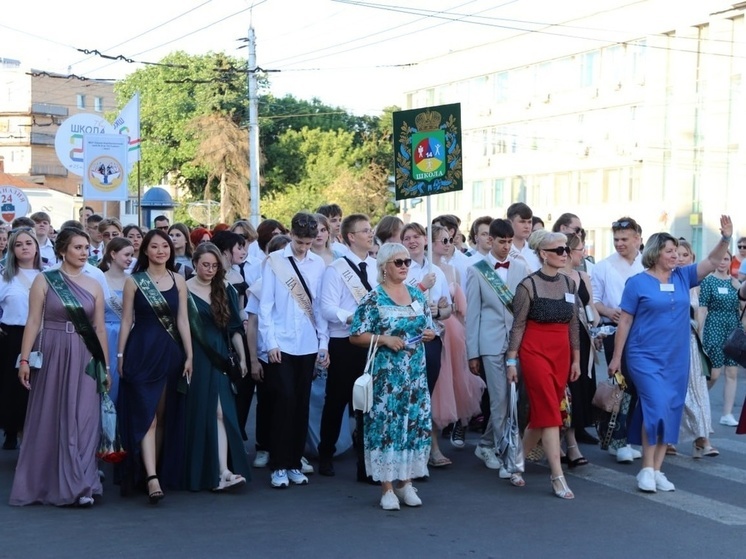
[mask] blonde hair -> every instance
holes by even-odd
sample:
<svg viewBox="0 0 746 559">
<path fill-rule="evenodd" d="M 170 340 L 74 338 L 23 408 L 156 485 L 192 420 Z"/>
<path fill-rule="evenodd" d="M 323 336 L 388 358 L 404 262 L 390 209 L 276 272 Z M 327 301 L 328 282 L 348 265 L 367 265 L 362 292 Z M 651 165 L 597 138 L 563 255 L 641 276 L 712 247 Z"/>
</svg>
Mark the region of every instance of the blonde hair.
<svg viewBox="0 0 746 559">
<path fill-rule="evenodd" d="M 539 229 L 531 234 L 528 240 L 529 246 L 541 260 L 540 251 L 544 249 L 549 245 L 558 241 L 560 241 L 565 244 L 567 243 L 567 237 L 565 234 L 557 232 L 552 232 L 545 229 Z"/>
</svg>

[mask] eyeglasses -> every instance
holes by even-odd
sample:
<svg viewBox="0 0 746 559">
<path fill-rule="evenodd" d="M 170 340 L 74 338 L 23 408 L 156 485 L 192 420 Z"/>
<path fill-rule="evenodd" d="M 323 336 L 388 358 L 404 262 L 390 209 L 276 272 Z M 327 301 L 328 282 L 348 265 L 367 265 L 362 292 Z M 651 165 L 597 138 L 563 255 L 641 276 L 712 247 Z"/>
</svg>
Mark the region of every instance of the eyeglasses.
<svg viewBox="0 0 746 559">
<path fill-rule="evenodd" d="M 557 247 L 553 249 L 541 249 L 545 251 L 556 254 L 557 256 L 561 256 L 565 254 L 569 255 L 570 254 L 572 250 L 569 246 L 565 246 L 563 247 Z"/>
<path fill-rule="evenodd" d="M 213 263 L 203 262 L 199 264 L 204 270 L 217 270 L 221 267 L 219 263 Z"/>
<path fill-rule="evenodd" d="M 360 230 L 351 232 L 354 234 L 361 233 L 368 235 L 372 233 L 374 231 L 370 228 Z"/>
<path fill-rule="evenodd" d="M 397 259 L 389 261 L 389 262 L 394 264 L 397 268 L 405 267 L 409 268 L 412 262 L 412 259 L 408 258 L 404 259 Z"/>
<path fill-rule="evenodd" d="M 448 245 L 453 243 L 454 242 L 454 238 L 452 237 L 450 238 L 444 238 L 437 241 L 437 242 L 441 242 L 442 244 L 447 246 Z"/>
</svg>

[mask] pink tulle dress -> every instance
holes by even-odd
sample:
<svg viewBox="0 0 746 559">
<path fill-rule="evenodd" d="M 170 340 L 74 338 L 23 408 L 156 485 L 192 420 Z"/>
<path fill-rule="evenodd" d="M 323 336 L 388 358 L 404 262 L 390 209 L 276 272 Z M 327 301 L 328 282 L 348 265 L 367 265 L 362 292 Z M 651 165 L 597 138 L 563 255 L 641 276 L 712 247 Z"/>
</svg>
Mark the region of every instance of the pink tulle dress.
<svg viewBox="0 0 746 559">
<path fill-rule="evenodd" d="M 451 295 L 457 311 L 443 321 L 444 328 L 442 358 L 440 373 L 431 397 L 432 415 L 433 422 L 439 429 L 460 419 L 464 423 L 479 412 L 482 395 L 485 385 L 483 380 L 469 371 L 466 355 L 464 318 L 466 311 L 466 297 L 458 282 L 451 282 L 449 287 Z"/>
</svg>

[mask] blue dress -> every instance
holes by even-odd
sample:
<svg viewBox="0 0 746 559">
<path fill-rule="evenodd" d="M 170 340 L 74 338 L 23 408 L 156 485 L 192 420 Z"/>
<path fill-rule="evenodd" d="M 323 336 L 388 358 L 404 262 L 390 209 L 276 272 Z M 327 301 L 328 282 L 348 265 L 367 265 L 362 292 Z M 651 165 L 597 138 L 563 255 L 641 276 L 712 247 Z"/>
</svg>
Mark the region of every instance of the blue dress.
<svg viewBox="0 0 746 559">
<path fill-rule="evenodd" d="M 376 481 L 408 480 L 428 475 L 427 463 L 430 451 L 431 409 L 427 380 L 424 344 L 418 341 L 397 352 L 380 345 L 370 372 L 373 378 L 373 403 L 371 411 L 364 415 L 364 451 L 366 472 Z M 363 298 L 355 313 L 350 334 L 357 335 L 366 332 L 383 335 L 399 336 L 406 340 L 422 334 L 431 322 L 427 300 L 418 289 L 407 286 L 413 303 L 407 306 L 397 305 L 381 286 L 377 286 Z"/>
<path fill-rule="evenodd" d="M 630 377 L 638 392 L 639 405 L 635 407 L 628 433 L 628 441 L 633 444 L 642 444 L 642 429 L 644 425 L 649 443 L 677 444 L 688 383 L 690 353 L 689 348 L 689 311 L 690 299 L 689 290 L 698 284 L 696 264 L 676 269 L 672 272 L 669 284 L 661 284 L 657 278 L 645 272 L 640 273 L 630 278 L 625 285 L 620 308 L 634 317 L 625 347 L 626 364 Z"/>
<path fill-rule="evenodd" d="M 152 423 L 161 396 L 165 394 L 165 407 L 163 419 L 163 435 L 158 470 L 161 486 L 168 488 L 181 488 L 183 484 L 185 445 L 185 383 L 182 379 L 185 357 L 182 346 L 176 342 L 161 324 L 157 316 L 141 291 L 136 288 L 134 300 L 134 325 L 127 340 L 123 360 L 123 375 L 120 379 L 117 409 L 121 439 L 127 455 L 116 476 L 122 484 L 122 492 L 126 493 L 143 481 L 144 470 L 141 461 L 141 441 Z M 162 292 L 176 321 L 179 303 L 178 289 L 174 283 L 171 289 Z"/>
<path fill-rule="evenodd" d="M 111 289 L 111 296 L 110 300 L 106 301 L 105 310 L 105 324 L 107 336 L 111 381 L 111 386 L 109 392 L 109 396 L 113 402 L 117 402 L 119 384 L 118 361 L 117 355 L 118 351 L 118 340 L 121 323 L 121 316 L 122 290 L 115 290 Z M 114 310 L 116 305 L 118 309 Z"/>
</svg>

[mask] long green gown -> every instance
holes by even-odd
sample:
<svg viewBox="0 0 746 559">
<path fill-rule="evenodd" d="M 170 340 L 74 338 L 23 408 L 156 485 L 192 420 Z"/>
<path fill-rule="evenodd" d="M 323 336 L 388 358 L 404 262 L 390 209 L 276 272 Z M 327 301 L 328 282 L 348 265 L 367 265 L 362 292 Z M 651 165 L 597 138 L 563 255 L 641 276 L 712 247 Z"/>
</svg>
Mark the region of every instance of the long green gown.
<svg viewBox="0 0 746 559">
<path fill-rule="evenodd" d="M 217 404 L 220 399 L 228 444 L 228 468 L 235 474 L 250 478 L 250 471 L 238 423 L 235 400 L 228 377 L 214 367 L 196 338 L 192 335 L 193 359 L 193 374 L 187 395 L 185 484 L 187 489 L 194 491 L 217 488 L 220 478 L 217 432 Z M 228 355 L 227 334 L 216 326 L 209 303 L 192 293 L 202 324 L 202 335 L 220 355 Z M 242 330 L 235 290 L 227 289 L 231 315 L 227 329 L 230 336 Z"/>
</svg>

